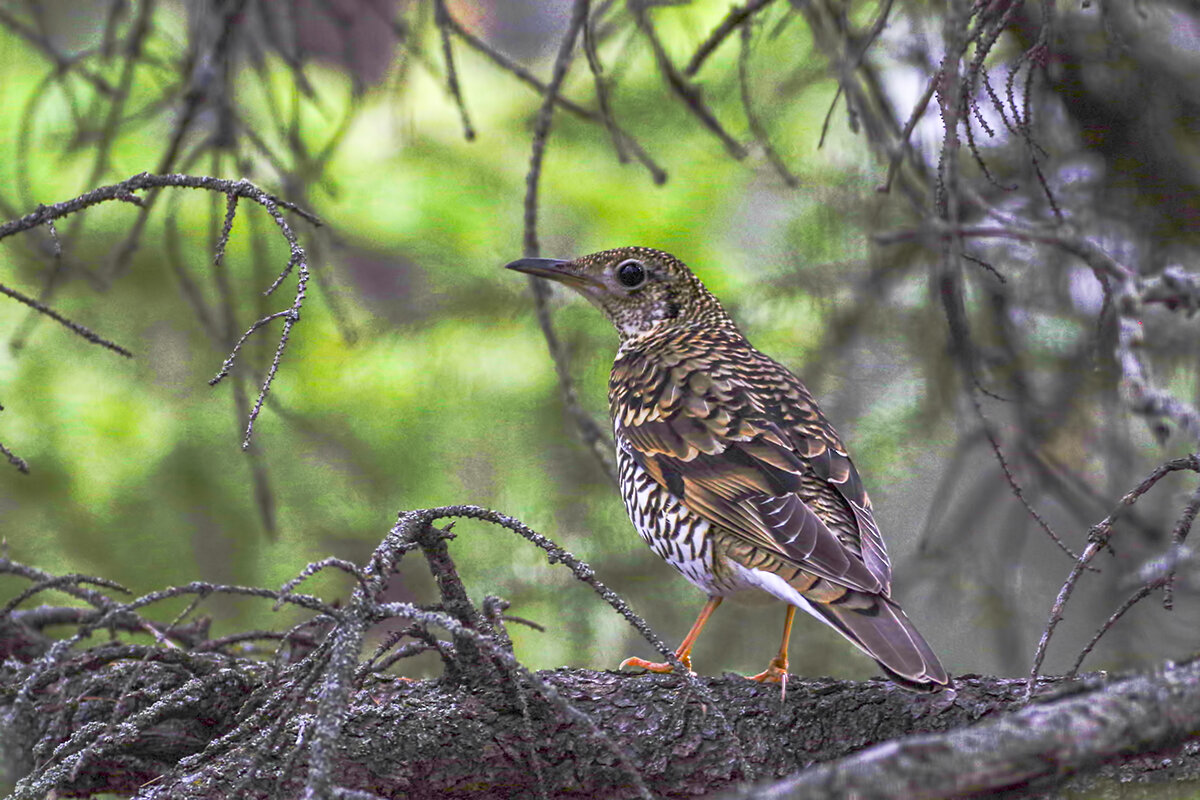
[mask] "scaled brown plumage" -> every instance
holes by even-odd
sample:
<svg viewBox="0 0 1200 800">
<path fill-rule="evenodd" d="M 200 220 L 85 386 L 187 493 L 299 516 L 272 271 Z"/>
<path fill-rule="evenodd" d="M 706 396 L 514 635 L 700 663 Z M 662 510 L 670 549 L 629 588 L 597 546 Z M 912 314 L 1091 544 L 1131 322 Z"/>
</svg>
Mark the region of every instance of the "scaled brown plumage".
<svg viewBox="0 0 1200 800">
<path fill-rule="evenodd" d="M 579 291 L 613 322 L 622 338 L 608 387 L 622 494 L 632 522 L 650 547 L 709 595 L 709 601 L 676 654 L 686 664 L 699 631 L 725 595 L 761 590 L 789 604 L 781 650 L 757 680 L 786 680 L 788 636 L 795 608 L 801 608 L 830 625 L 874 659 L 896 682 L 913 689 L 938 690 L 950 682 L 934 653 L 891 597 L 891 566 L 863 484 L 840 439 L 802 383 L 783 366 L 751 347 L 716 299 L 683 263 L 663 251 L 629 246 L 569 260 L 521 259 L 507 267 L 557 281 Z M 669 665 L 629 659 L 623 664 L 669 672 Z"/>
</svg>

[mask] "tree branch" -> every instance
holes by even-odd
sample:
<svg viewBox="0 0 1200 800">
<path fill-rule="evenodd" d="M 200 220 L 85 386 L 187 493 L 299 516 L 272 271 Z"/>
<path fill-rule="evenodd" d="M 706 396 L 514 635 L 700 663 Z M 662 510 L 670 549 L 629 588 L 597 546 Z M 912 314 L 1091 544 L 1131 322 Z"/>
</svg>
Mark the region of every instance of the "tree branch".
<svg viewBox="0 0 1200 800">
<path fill-rule="evenodd" d="M 1095 767 L 1105 760 L 1163 749 L 1194 737 L 1200 717 L 1200 660 L 1177 665 L 1169 662 L 1151 672 L 1106 684 L 1099 676 L 1076 684 L 1062 683 L 1054 699 L 977 724 L 944 733 L 910 737 L 873 746 L 851 756 L 807 770 L 778 783 L 725 795 L 726 799 L 755 797 L 761 800 L 813 800 L 853 797 L 921 799 L 982 794 L 1027 785 L 1036 780 L 1060 780 L 1064 776 Z M 1195 774 L 1198 765 L 1189 758 L 1185 767 Z"/>
</svg>

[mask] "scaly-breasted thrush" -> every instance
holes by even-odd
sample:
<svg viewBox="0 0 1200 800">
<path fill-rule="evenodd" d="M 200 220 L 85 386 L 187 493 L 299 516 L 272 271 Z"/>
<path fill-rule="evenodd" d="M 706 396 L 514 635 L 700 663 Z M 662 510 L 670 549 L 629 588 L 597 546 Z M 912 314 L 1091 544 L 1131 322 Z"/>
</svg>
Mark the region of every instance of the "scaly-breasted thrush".
<svg viewBox="0 0 1200 800">
<path fill-rule="evenodd" d="M 627 246 L 571 260 L 523 259 L 507 264 L 508 268 L 556 281 L 577 291 L 602 310 L 619 332 L 620 344 L 608 386 L 622 497 L 635 528 L 652 549 L 710 597 L 676 655 L 690 669 L 690 651 L 705 622 L 726 595 L 762 591 L 788 604 L 782 646 L 766 671 L 753 677 L 761 681 L 786 681 L 788 639 L 795 609 L 799 607 L 840 632 L 902 686 L 932 692 L 950 683 L 935 654 L 891 596 L 891 566 L 862 481 L 842 442 L 802 382 L 786 368 L 752 347 L 722 307 L 686 265 L 666 252 Z M 671 665 L 631 658 L 621 664 L 667 673 Z"/>
</svg>

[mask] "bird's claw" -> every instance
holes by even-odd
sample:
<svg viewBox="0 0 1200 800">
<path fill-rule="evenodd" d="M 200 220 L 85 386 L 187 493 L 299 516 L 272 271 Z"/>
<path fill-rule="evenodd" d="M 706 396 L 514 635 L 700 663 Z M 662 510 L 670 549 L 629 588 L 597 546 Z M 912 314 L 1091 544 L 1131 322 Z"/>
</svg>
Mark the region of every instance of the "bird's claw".
<svg viewBox="0 0 1200 800">
<path fill-rule="evenodd" d="M 782 661 L 778 658 L 772 660 L 768 668 L 761 673 L 746 678 L 761 683 L 776 683 L 781 685 L 781 702 L 786 699 L 786 692 L 788 679 L 787 664 L 786 660 Z"/>
<path fill-rule="evenodd" d="M 763 672 L 753 676 L 745 676 L 747 679 L 762 683 L 782 683 L 786 681 L 787 675 L 786 669 L 781 669 L 772 664 L 768 669 Z"/>
<path fill-rule="evenodd" d="M 629 668 L 637 668 L 644 669 L 650 672 L 660 674 L 669 674 L 676 671 L 672 664 L 664 662 L 652 662 L 636 657 L 630 657 L 621 662 L 617 669 L 622 670 Z M 681 659 L 685 667 L 690 670 L 690 664 L 688 659 Z"/>
</svg>

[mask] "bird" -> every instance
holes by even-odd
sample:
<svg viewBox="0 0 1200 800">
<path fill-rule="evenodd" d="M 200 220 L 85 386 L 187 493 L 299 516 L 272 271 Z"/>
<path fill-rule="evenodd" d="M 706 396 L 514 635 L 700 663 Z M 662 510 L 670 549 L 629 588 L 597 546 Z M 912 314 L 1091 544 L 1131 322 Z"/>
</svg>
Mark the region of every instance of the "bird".
<svg viewBox="0 0 1200 800">
<path fill-rule="evenodd" d="M 765 670 L 750 679 L 787 685 L 788 645 L 796 608 L 830 626 L 872 659 L 897 685 L 910 690 L 933 693 L 950 685 L 950 678 L 931 648 L 891 595 L 891 564 L 863 482 L 842 441 L 801 380 L 781 364 L 753 347 L 721 304 L 686 264 L 666 252 L 646 247 L 620 247 L 568 260 L 523 257 L 506 268 L 554 281 L 583 295 L 613 323 L 621 339 L 607 387 L 621 494 L 633 526 L 649 546 L 709 598 L 674 655 L 691 671 L 691 650 L 706 623 L 725 597 L 763 595 L 786 603 L 782 643 Z M 619 665 L 661 673 L 673 672 L 672 664 L 629 658 Z"/>
</svg>

